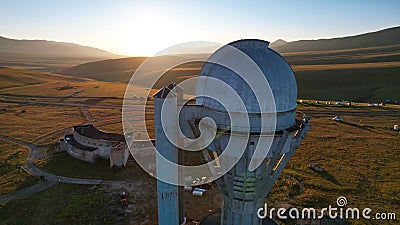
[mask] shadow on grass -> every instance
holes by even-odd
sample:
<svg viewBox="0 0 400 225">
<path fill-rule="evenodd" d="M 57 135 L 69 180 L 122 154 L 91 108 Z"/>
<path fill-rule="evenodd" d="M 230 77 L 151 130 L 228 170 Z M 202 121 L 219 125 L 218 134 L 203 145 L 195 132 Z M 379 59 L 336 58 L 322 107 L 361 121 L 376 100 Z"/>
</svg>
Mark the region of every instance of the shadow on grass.
<svg viewBox="0 0 400 225">
<path fill-rule="evenodd" d="M 365 130 L 371 131 L 375 128 L 373 126 L 365 125 L 361 125 L 353 123 L 352 123 L 345 121 L 337 121 L 338 123 L 343 124 L 345 125 L 354 127 Z"/>
<path fill-rule="evenodd" d="M 91 163 L 80 160 L 71 156 L 65 152 L 58 153 L 54 151 L 51 156 L 43 160 L 39 160 L 35 162 L 36 166 L 47 172 L 57 175 L 69 177 L 92 179 L 113 180 L 139 180 L 143 178 L 147 178 L 148 174 L 137 164 L 131 156 L 128 160 L 127 165 L 128 166 L 120 168 L 118 167 L 111 168 L 110 165 L 109 160 L 107 159 L 98 158 L 95 162 Z"/>
<path fill-rule="evenodd" d="M 337 185 L 341 186 L 342 184 L 332 175 L 325 171 L 320 171 L 322 172 L 316 171 L 314 172 L 316 172 L 323 177 L 329 181 Z"/>
<path fill-rule="evenodd" d="M 41 181 L 42 181 L 44 180 L 40 177 L 33 176 L 29 176 L 27 177 L 22 181 L 24 182 L 19 183 L 17 186 L 17 190 L 29 187 L 34 185 Z"/>
</svg>

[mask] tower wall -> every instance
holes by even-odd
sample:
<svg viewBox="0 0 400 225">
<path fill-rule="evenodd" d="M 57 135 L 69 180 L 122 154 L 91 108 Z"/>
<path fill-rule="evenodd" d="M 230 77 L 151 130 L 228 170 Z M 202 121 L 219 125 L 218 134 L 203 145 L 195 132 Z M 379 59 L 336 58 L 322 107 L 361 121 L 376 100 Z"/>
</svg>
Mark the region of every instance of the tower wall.
<svg viewBox="0 0 400 225">
<path fill-rule="evenodd" d="M 164 182 L 163 179 L 174 177 L 178 180 L 178 168 L 171 168 L 162 163 L 162 157 L 174 163 L 178 163 L 179 159 L 178 149 L 169 141 L 164 131 L 165 128 L 167 132 L 176 132 L 178 124 L 177 119 L 177 98 L 175 97 L 168 98 L 158 97 L 155 96 L 154 101 L 154 115 L 155 131 L 157 154 L 156 152 L 157 175 L 157 189 L 158 211 L 158 220 L 160 225 L 174 225 L 181 224 L 183 220 L 183 188 L 176 185 Z M 161 112 L 163 104 L 171 106 L 175 106 L 175 112 L 169 112 L 168 117 L 164 122 L 164 129 L 162 125 Z M 177 139 L 176 135 L 173 136 Z"/>
</svg>

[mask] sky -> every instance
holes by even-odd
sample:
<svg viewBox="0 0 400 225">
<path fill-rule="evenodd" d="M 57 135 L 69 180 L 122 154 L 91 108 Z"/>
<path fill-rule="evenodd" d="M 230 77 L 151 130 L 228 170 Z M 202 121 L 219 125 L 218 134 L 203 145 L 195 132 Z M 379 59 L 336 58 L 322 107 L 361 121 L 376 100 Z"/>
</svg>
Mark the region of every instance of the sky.
<svg viewBox="0 0 400 225">
<path fill-rule="evenodd" d="M 187 42 L 200 41 L 227 43 L 238 39 L 255 38 L 266 40 L 271 42 L 280 39 L 289 41 L 338 37 L 353 35 L 379 30 L 400 25 L 400 1 L 396 0 L 294 0 L 290 1 L 280 0 L 248 1 L 172 0 L 32 0 L 0 0 L 0 36 L 18 39 L 40 39 L 75 43 L 102 49 L 118 54 L 130 56 L 149 56 L 173 45 Z"/>
</svg>

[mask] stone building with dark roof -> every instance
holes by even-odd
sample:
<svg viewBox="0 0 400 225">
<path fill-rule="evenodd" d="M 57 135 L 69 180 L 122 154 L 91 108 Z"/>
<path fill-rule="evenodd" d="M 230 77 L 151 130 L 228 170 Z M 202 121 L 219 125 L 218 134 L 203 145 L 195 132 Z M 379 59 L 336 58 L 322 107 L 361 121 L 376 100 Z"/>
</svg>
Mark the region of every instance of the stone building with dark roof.
<svg viewBox="0 0 400 225">
<path fill-rule="evenodd" d="M 123 135 L 121 134 L 110 133 L 104 132 L 99 130 L 91 124 L 86 124 L 82 125 L 78 125 L 74 126 L 72 134 L 66 134 L 60 143 L 60 150 L 65 150 L 70 155 L 76 158 L 89 162 L 95 162 L 99 157 L 111 160 L 110 161 L 110 166 L 125 166 L 127 162 L 129 155 L 129 151 Z"/>
</svg>

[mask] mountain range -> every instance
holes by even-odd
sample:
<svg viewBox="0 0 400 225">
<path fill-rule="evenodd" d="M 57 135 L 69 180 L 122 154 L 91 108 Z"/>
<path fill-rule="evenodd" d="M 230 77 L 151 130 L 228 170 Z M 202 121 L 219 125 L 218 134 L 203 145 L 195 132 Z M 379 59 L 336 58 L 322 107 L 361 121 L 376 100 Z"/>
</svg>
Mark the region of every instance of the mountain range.
<svg viewBox="0 0 400 225">
<path fill-rule="evenodd" d="M 348 99 L 358 101 L 380 101 L 384 99 L 395 99 L 400 100 L 400 49 L 400 26 L 353 36 L 327 39 L 311 40 L 304 40 L 289 42 L 280 40 L 270 43 L 269 47 L 279 52 L 288 61 L 295 73 L 298 84 L 299 98 L 306 99 Z M 26 68 L 30 70 L 35 70 L 60 73 L 72 77 L 111 82 L 128 82 L 135 71 L 149 57 L 133 57 L 125 58 L 99 49 L 72 44 L 48 41 L 22 40 L 14 40 L 0 37 L 0 66 L 9 67 Z M 169 71 L 153 88 L 159 88 L 172 82 L 178 83 L 188 78 L 198 76 L 203 62 L 194 62 L 187 64 L 181 65 Z M 153 81 L 156 75 L 164 65 L 175 65 L 174 62 L 179 62 L 186 59 L 195 60 L 200 58 L 201 54 L 177 54 L 151 57 L 151 72 L 145 74 L 143 79 L 147 81 Z M 196 52 L 200 52 L 202 46 L 197 46 Z M 185 52 L 194 52 L 189 49 L 185 48 Z"/>
<path fill-rule="evenodd" d="M 353 36 L 334 38 L 329 39 L 309 40 L 302 40 L 290 42 L 286 42 L 283 40 L 278 40 L 270 44 L 270 47 L 276 50 L 281 53 L 286 52 L 296 52 L 315 51 L 338 50 L 350 49 L 375 47 L 395 45 L 400 44 L 400 27 L 399 26 L 380 30 L 375 32 L 371 32 Z"/>
<path fill-rule="evenodd" d="M 38 58 L 43 59 L 52 59 L 59 58 L 63 59 L 68 58 L 83 58 L 102 59 L 117 58 L 122 56 L 120 56 L 107 51 L 96 48 L 70 43 L 50 41 L 44 40 L 20 40 L 12 39 L 0 36 L 0 58 L 12 58 L 16 59 L 21 58 L 29 59 L 27 58 L 36 59 Z"/>
<path fill-rule="evenodd" d="M 316 65 L 360 63 L 395 62 L 400 61 L 400 26 L 388 29 L 349 37 L 327 39 L 287 42 L 283 40 L 278 40 L 270 44 L 271 48 L 281 53 L 296 70 L 301 65 Z M 144 57 L 129 57 L 131 58 L 111 59 L 94 62 L 90 62 L 73 67 L 67 68 L 61 70 L 62 74 L 95 79 L 106 81 L 118 81 L 127 82 L 134 71 L 146 58 Z M 160 64 L 175 58 L 173 57 L 157 57 L 157 62 Z M 183 54 L 178 57 L 194 58 L 195 54 Z M 190 73 L 191 74 L 198 73 L 200 67 Z"/>
</svg>

